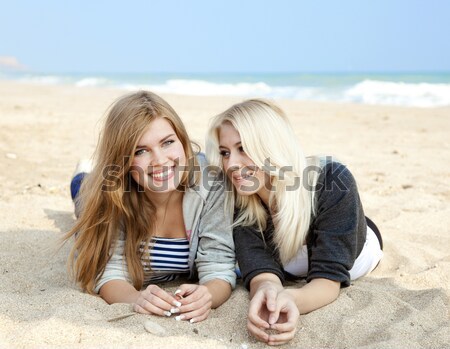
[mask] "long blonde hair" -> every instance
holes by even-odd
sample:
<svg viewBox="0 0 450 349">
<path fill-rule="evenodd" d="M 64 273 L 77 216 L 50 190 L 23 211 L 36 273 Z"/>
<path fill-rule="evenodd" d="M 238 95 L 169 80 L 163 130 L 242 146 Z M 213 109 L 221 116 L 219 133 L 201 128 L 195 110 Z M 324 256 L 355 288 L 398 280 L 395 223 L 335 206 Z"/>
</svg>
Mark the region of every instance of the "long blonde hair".
<svg viewBox="0 0 450 349">
<path fill-rule="evenodd" d="M 103 272 L 122 230 L 125 240 L 124 253 L 128 269 L 134 288 L 139 289 L 143 286 L 144 274 L 141 259 L 144 252 L 140 251 L 141 242 L 148 242 L 154 230 L 155 225 L 156 209 L 148 197 L 129 174 L 130 169 L 138 142 L 152 121 L 158 118 L 163 118 L 169 122 L 183 145 L 187 160 L 187 170 L 181 179 L 179 190 L 184 190 L 192 181 L 196 183 L 198 179 L 195 169 L 197 162 L 193 148 L 181 119 L 168 103 L 156 94 L 144 90 L 120 97 L 110 109 L 101 133 L 97 147 L 93 171 L 83 181 L 77 201 L 80 208 L 80 216 L 75 225 L 64 237 L 64 241 L 76 237 L 68 259 L 68 265 L 75 279 L 85 291 L 92 294 L 97 280 Z"/>
<path fill-rule="evenodd" d="M 228 121 L 239 132 L 243 148 L 245 152 L 258 168 L 266 172 L 270 177 L 272 188 L 269 199 L 269 205 L 275 228 L 274 241 L 279 252 L 281 263 L 286 263 L 295 256 L 305 242 L 314 209 L 314 191 L 310 190 L 316 185 L 318 175 L 315 171 L 307 171 L 307 165 L 319 166 L 320 159 L 315 157 L 306 159 L 297 140 L 295 133 L 287 117 L 281 109 L 271 102 L 259 99 L 251 99 L 234 105 L 213 119 L 210 126 L 206 143 L 207 156 L 211 164 L 222 167 L 222 160 L 219 153 L 219 135 L 220 127 Z M 235 220 L 234 225 L 257 226 L 262 231 L 266 228 L 267 218 L 266 210 L 257 194 L 246 196 L 239 196 L 231 183 L 227 178 L 227 208 L 232 211 L 235 207 L 240 211 Z"/>
</svg>

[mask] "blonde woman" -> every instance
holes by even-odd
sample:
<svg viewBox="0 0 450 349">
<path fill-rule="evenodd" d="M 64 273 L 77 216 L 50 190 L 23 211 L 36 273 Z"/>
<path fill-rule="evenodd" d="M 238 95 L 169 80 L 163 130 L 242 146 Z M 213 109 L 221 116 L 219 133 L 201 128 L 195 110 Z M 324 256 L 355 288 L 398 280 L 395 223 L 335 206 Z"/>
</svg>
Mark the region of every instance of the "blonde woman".
<svg viewBox="0 0 450 349">
<path fill-rule="evenodd" d="M 65 237 L 66 241 L 74 236 L 74 243 L 69 260 L 75 279 L 84 291 L 93 294 L 98 294 L 108 303 L 131 303 L 136 312 L 166 316 L 174 315 L 175 320 L 203 321 L 208 315 L 211 308 L 216 308 L 228 299 L 235 284 L 235 258 L 230 219 L 224 216 L 224 196 L 222 181 L 202 181 L 202 176 L 208 176 L 204 158 L 194 152 L 183 123 L 168 103 L 158 96 L 150 92 L 140 91 L 119 98 L 110 109 L 100 137 L 95 160 L 96 164 L 91 173 L 78 173 L 71 182 L 72 194 L 75 200 L 78 219 L 72 230 Z M 158 286 L 160 282 L 172 280 L 180 275 L 184 275 L 194 280 L 199 279 L 199 284 L 182 284 L 173 295 Z"/>
<path fill-rule="evenodd" d="M 254 99 L 234 105 L 213 119 L 207 139 L 207 155 L 211 163 L 222 168 L 227 178 L 227 198 L 229 210 L 235 210 L 234 235 L 236 254 L 244 284 L 250 291 L 251 299 L 248 314 L 248 331 L 258 339 L 272 345 L 284 344 L 294 337 L 299 316 L 329 304 L 337 298 L 341 287 L 348 287 L 351 281 L 367 274 L 375 268 L 382 256 L 382 241 L 378 229 L 364 214 L 354 178 L 345 166 L 328 158 L 313 157 L 305 159 L 290 123 L 282 110 L 270 102 Z M 306 278 L 307 284 L 300 288 L 284 288 L 283 283 L 287 278 Z"/>
</svg>

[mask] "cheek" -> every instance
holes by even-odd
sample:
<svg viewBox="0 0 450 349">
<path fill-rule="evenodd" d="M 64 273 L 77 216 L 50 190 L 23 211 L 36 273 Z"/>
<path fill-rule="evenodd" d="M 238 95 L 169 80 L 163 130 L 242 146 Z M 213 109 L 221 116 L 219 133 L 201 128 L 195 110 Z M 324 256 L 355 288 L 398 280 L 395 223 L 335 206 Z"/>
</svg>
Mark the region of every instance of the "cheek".
<svg viewBox="0 0 450 349">
<path fill-rule="evenodd" d="M 222 167 L 225 172 L 227 171 L 229 166 L 228 165 L 228 160 L 222 157 Z"/>
<path fill-rule="evenodd" d="M 270 178 L 265 172 L 260 169 L 259 168 L 257 177 L 258 179 L 260 184 L 259 187 L 260 188 L 264 186 L 268 187 L 267 186 L 269 181 L 270 183 Z"/>
<path fill-rule="evenodd" d="M 186 162 L 186 154 L 182 145 L 180 144 L 177 148 L 173 149 L 172 156 L 175 159 L 179 159 L 179 163 L 183 166 Z"/>
<path fill-rule="evenodd" d="M 222 158 L 222 167 L 224 172 L 231 181 L 232 179 L 232 170 L 230 170 L 230 164 L 229 159 Z"/>
<path fill-rule="evenodd" d="M 131 175 L 131 177 L 135 182 L 141 184 L 142 186 L 143 180 L 146 176 L 144 171 L 142 167 L 138 165 L 137 165 L 135 161 L 133 161 L 131 168 L 130 166 L 129 174 L 127 175 Z"/>
<path fill-rule="evenodd" d="M 132 162 L 131 164 L 131 168 L 129 169 L 136 169 L 134 170 L 141 168 L 139 169 L 144 169 L 146 166 L 146 162 L 144 158 L 146 156 L 141 156 L 139 157 L 135 157 Z"/>
</svg>

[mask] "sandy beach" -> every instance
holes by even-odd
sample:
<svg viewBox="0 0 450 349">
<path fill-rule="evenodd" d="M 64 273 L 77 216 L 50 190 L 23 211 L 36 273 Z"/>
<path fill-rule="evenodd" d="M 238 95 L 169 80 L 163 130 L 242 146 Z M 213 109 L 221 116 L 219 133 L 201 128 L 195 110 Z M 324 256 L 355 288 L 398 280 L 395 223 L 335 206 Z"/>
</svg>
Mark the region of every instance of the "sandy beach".
<svg viewBox="0 0 450 349">
<path fill-rule="evenodd" d="M 106 320 L 130 312 L 129 304 L 108 305 L 100 298 L 85 294 L 67 277 L 66 260 L 70 245 L 56 250 L 57 240 L 75 223 L 68 185 L 78 159 L 92 156 L 105 110 L 124 90 L 62 86 L 41 86 L 0 80 L 0 348 L 124 348 L 262 348 L 267 346 L 249 337 L 246 329 L 247 291 L 239 284 L 229 300 L 202 323 L 177 322 L 172 318 L 138 315 L 112 322 Z M 379 225 L 385 241 L 385 256 L 378 268 L 370 275 L 355 282 L 331 305 L 301 317 L 296 338 L 284 347 L 301 348 L 445 348 L 450 346 L 449 302 L 450 290 L 450 164 L 450 107 L 422 108 L 391 107 L 279 100 L 278 104 L 287 112 L 307 154 L 330 154 L 347 164 L 357 180 L 366 214 Z M 163 95 L 184 120 L 192 139 L 202 144 L 209 118 L 243 98 Z M 145 331 L 144 323 L 148 318 L 166 328 L 167 336 L 159 337 Z"/>
</svg>

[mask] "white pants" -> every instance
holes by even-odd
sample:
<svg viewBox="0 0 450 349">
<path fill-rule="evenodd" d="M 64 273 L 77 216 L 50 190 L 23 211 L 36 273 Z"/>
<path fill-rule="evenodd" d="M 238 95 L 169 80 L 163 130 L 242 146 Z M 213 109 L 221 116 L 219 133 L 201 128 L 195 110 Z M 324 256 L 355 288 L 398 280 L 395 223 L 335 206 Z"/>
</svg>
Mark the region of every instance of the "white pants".
<svg viewBox="0 0 450 349">
<path fill-rule="evenodd" d="M 357 258 L 351 270 L 349 271 L 351 280 L 355 280 L 370 273 L 377 265 L 381 259 L 383 255 L 377 236 L 370 227 L 367 227 L 366 241 L 360 254 Z M 307 247 L 305 244 L 296 257 L 289 262 L 283 269 L 293 275 L 306 278 L 308 270 L 308 258 Z"/>
</svg>

